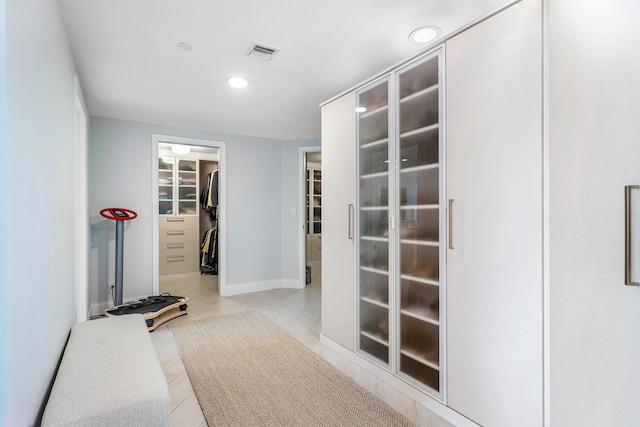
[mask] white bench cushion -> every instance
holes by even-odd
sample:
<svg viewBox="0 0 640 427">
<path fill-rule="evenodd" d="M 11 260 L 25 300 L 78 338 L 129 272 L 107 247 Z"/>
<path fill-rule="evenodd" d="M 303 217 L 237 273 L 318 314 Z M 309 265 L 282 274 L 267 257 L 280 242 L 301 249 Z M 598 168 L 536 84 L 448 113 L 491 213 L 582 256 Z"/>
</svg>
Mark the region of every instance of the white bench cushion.
<svg viewBox="0 0 640 427">
<path fill-rule="evenodd" d="M 79 323 L 73 327 L 43 416 L 42 426 L 155 426 L 170 426 L 170 399 L 166 380 L 142 315 L 132 314 L 111 317 Z"/>
</svg>

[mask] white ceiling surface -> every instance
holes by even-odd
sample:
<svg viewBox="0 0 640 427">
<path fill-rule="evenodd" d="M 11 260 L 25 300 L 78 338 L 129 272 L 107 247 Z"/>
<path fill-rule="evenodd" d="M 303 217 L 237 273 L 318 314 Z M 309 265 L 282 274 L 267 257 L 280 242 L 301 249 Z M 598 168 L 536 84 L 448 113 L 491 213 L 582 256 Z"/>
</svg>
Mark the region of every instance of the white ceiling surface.
<svg viewBox="0 0 640 427">
<path fill-rule="evenodd" d="M 417 27 L 427 25 L 440 27 L 445 35 L 505 5 L 507 0 L 271 0 L 59 0 L 91 114 L 97 116 L 163 124 L 279 139 L 315 138 L 320 136 L 320 103 L 376 74 L 405 60 L 426 47 L 408 40 L 408 34 Z M 256 59 L 246 54 L 253 41 L 282 49 L 271 61 Z M 249 79 L 250 86 L 242 91 L 226 86 L 226 78 L 239 74 Z M 180 50 L 177 46 L 181 41 L 194 45 L 193 51 Z"/>
</svg>

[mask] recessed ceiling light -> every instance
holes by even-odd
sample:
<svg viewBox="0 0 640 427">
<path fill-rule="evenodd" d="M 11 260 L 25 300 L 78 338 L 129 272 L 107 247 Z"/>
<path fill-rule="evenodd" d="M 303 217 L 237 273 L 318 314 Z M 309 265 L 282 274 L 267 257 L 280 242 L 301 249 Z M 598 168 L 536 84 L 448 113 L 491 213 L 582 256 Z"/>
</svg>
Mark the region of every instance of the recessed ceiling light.
<svg viewBox="0 0 640 427">
<path fill-rule="evenodd" d="M 172 152 L 179 155 L 185 155 L 190 153 L 190 146 L 186 145 L 182 145 L 172 144 L 171 147 Z"/>
<path fill-rule="evenodd" d="M 426 43 L 430 42 L 434 40 L 441 34 L 441 30 L 436 27 L 427 26 L 425 27 L 421 27 L 411 32 L 409 36 L 409 39 L 417 43 Z"/>
<path fill-rule="evenodd" d="M 239 88 L 239 89 L 247 87 L 249 83 L 248 80 L 242 77 L 230 77 L 227 81 L 227 82 L 231 87 L 235 88 Z"/>
<path fill-rule="evenodd" d="M 178 45 L 178 46 L 181 50 L 190 51 L 194 49 L 193 45 L 187 42 L 180 42 Z"/>
</svg>

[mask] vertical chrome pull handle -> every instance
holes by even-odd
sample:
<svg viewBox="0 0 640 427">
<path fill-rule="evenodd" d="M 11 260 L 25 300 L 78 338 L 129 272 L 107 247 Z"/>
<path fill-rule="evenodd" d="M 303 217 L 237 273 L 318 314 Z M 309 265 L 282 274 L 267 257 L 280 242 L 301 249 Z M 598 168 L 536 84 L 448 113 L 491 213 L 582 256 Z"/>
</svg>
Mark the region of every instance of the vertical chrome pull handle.
<svg viewBox="0 0 640 427">
<path fill-rule="evenodd" d="M 348 207 L 348 238 L 349 240 L 353 240 L 354 236 L 353 235 L 353 214 L 354 208 L 353 204 L 349 204 Z"/>
<path fill-rule="evenodd" d="M 452 207 L 454 199 L 449 199 L 448 202 L 448 211 L 447 209 L 448 217 L 448 248 L 450 249 L 454 249 L 453 243 L 452 238 L 453 240 L 453 234 L 452 229 L 453 231 L 452 214 Z"/>
<path fill-rule="evenodd" d="M 640 283 L 632 281 L 632 266 L 631 268 L 632 260 L 632 230 L 631 211 L 632 207 L 631 198 L 631 190 L 636 189 L 640 189 L 640 185 L 627 185 L 625 188 L 625 285 L 634 286 L 639 286 Z"/>
</svg>

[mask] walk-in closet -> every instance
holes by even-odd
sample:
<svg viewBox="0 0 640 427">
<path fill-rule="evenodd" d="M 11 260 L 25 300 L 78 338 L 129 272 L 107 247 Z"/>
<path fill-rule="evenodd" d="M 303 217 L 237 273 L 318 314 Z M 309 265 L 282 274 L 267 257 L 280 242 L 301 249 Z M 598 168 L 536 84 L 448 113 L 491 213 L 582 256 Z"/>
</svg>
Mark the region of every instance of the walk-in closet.
<svg viewBox="0 0 640 427">
<path fill-rule="evenodd" d="M 171 275 L 192 273 L 214 275 L 218 275 L 218 261 L 220 252 L 219 241 L 219 199 L 218 195 L 219 169 L 219 150 L 216 148 L 160 142 L 158 148 L 158 191 L 159 275 L 162 277 Z"/>
</svg>

